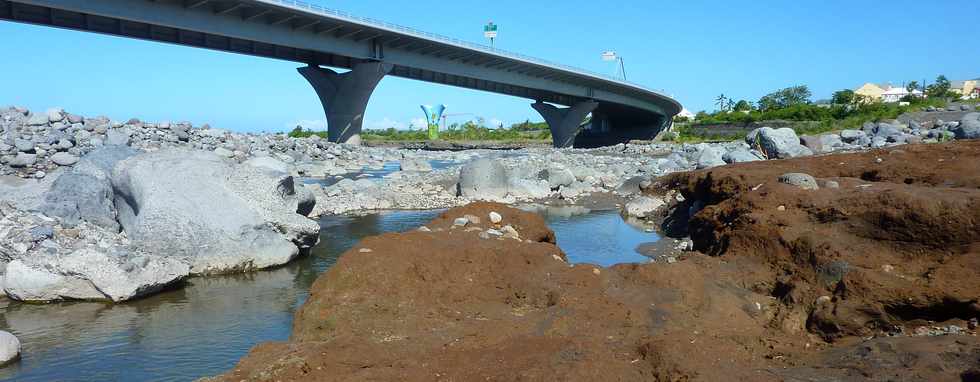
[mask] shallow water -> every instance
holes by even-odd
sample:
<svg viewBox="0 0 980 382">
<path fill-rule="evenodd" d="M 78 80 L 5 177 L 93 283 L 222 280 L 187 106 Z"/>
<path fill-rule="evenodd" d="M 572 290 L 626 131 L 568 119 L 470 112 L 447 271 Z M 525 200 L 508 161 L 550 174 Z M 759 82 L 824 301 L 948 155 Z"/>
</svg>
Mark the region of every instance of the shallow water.
<svg viewBox="0 0 980 382">
<path fill-rule="evenodd" d="M 335 263 L 339 255 L 364 237 L 384 232 L 409 230 L 427 222 L 441 211 L 393 211 L 357 217 L 329 216 L 321 220 L 321 242 L 310 255 L 279 269 L 232 276 L 193 278 L 183 287 L 124 304 L 72 303 L 33 305 L 10 302 L 6 308 L 0 308 L 0 328 L 14 333 L 22 341 L 23 357 L 21 361 L 0 371 L 0 379 L 23 381 L 99 381 L 122 380 L 186 381 L 221 373 L 233 367 L 251 347 L 261 342 L 288 340 L 294 313 L 306 298 L 310 286 L 317 276 Z M 544 212 L 570 262 L 586 262 L 604 265 L 626 262 L 647 262 L 647 258 L 632 251 L 639 243 L 656 241 L 659 237 L 626 224 L 615 211 L 585 213 L 554 210 Z"/>
<path fill-rule="evenodd" d="M 382 168 L 378 169 L 374 169 L 366 168 L 360 171 L 352 172 L 340 175 L 330 176 L 318 178 L 302 178 L 303 184 L 318 184 L 325 188 L 333 185 L 343 179 L 348 179 L 355 180 L 364 178 L 374 180 L 379 180 L 392 173 L 400 171 L 400 163 L 395 161 L 390 162 L 385 162 Z M 461 163 L 450 160 L 428 160 L 433 170 L 438 170 L 447 168 Z"/>
</svg>

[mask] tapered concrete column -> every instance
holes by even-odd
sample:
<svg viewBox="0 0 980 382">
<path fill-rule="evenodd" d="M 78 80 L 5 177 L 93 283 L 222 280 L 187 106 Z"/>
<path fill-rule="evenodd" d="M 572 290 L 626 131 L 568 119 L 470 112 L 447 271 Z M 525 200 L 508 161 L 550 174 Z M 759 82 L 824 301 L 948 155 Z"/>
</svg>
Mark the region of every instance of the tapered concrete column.
<svg viewBox="0 0 980 382">
<path fill-rule="evenodd" d="M 363 117 L 368 101 L 376 86 L 383 77 L 392 70 L 393 65 L 379 62 L 366 62 L 355 65 L 351 71 L 341 74 L 329 69 L 313 66 L 298 68 L 299 73 L 307 79 L 314 89 L 321 100 L 328 123 L 328 139 L 332 142 L 358 142 L 362 127 Z"/>
<path fill-rule="evenodd" d="M 592 101 L 586 101 L 580 102 L 568 108 L 561 108 L 538 101 L 531 106 L 540 113 L 545 120 L 551 131 L 554 146 L 559 148 L 572 146 L 581 124 L 587 115 L 598 107 L 598 102 Z"/>
</svg>

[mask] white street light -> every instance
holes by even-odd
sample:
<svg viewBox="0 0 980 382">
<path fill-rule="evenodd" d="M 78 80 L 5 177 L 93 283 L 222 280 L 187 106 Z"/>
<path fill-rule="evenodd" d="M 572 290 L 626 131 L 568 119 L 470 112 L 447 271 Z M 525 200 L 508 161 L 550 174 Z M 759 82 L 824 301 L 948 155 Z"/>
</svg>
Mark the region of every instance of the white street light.
<svg viewBox="0 0 980 382">
<path fill-rule="evenodd" d="M 622 74 L 623 80 L 626 81 L 626 74 L 625 70 L 624 61 L 622 57 L 618 55 L 615 51 L 606 51 L 602 53 L 601 57 L 603 61 L 619 61 L 619 70 Z"/>
</svg>

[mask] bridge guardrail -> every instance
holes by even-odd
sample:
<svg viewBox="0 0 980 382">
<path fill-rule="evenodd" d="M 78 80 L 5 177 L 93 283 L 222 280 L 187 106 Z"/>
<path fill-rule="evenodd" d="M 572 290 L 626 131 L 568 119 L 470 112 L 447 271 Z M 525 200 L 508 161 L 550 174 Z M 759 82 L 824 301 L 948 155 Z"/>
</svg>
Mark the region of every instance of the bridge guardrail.
<svg viewBox="0 0 980 382">
<path fill-rule="evenodd" d="M 487 53 L 560 69 L 638 88 L 648 92 L 663 95 L 661 92 L 649 89 L 642 85 L 607 75 L 526 55 L 458 39 L 392 23 L 368 17 L 357 16 L 344 11 L 329 8 L 299 0 L 261 0 L 263 1 L 313 13 L 335 17 L 370 26 L 381 27 L 419 37 L 452 44 Z"/>
</svg>

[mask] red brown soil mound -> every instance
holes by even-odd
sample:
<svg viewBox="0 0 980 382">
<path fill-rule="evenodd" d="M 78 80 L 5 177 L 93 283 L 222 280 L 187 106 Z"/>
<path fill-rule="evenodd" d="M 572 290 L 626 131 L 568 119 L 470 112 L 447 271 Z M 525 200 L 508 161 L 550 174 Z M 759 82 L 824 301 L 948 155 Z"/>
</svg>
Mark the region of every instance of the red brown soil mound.
<svg viewBox="0 0 980 382">
<path fill-rule="evenodd" d="M 920 145 L 870 152 L 728 166 L 706 171 L 677 174 L 661 181 L 661 187 L 680 190 L 690 204 L 700 201 L 707 206 L 690 218 L 688 229 L 698 251 L 724 258 L 761 263 L 747 265 L 746 284 L 759 293 L 768 293 L 781 300 L 780 313 L 784 325 L 797 325 L 786 321 L 806 317 L 807 328 L 829 340 L 845 336 L 864 336 L 910 329 L 927 320 L 965 325 L 965 321 L 980 315 L 980 141 L 942 145 Z M 837 181 L 841 187 L 809 191 L 776 181 L 780 175 L 791 172 L 809 173 L 821 181 Z"/>
<path fill-rule="evenodd" d="M 978 311 L 977 207 L 979 142 L 748 164 L 675 175 L 660 182 L 660 190 L 678 188 L 692 205 L 696 199 L 708 205 L 684 222 L 703 254 L 693 253 L 674 264 L 625 264 L 603 269 L 589 265 L 569 266 L 541 217 L 497 204 L 481 203 L 450 210 L 426 226 L 432 230 L 392 233 L 364 239 L 315 282 L 309 299 L 298 313 L 290 342 L 259 344 L 237 367 L 217 381 L 340 380 L 468 381 L 473 380 L 677 381 L 694 380 L 959 380 L 980 373 L 980 342 L 974 333 L 932 337 L 887 336 L 883 333 L 937 321 L 964 326 Z M 805 191 L 775 182 L 779 174 L 801 171 L 840 182 L 840 188 Z M 500 224 L 515 227 L 523 240 L 481 237 L 491 210 L 504 216 Z M 477 216 L 480 228 L 451 226 L 455 217 Z"/>
</svg>

